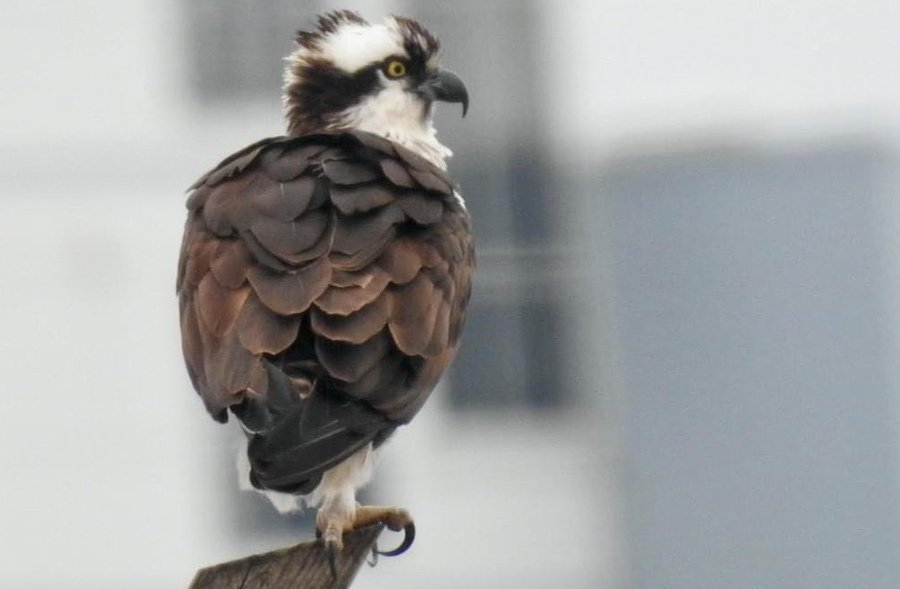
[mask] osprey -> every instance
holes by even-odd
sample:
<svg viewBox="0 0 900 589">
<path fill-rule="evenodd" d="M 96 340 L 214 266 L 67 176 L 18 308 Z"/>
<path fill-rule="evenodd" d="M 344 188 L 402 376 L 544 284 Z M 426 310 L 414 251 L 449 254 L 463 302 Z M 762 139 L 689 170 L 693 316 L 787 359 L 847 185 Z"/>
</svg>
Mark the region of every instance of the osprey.
<svg viewBox="0 0 900 589">
<path fill-rule="evenodd" d="M 331 557 L 342 547 L 342 532 L 377 522 L 406 533 L 400 547 L 383 555 L 399 554 L 412 543 L 415 529 L 405 509 L 356 505 L 355 492 L 370 479 L 374 451 L 418 412 L 457 352 L 475 264 L 469 216 L 445 169 L 450 150 L 437 141 L 431 117 L 435 100 L 468 105 L 467 89 L 457 76 L 439 67 L 439 41 L 417 21 L 394 16 L 374 25 L 349 10 L 320 16 L 316 30 L 296 34 L 298 48 L 288 59 L 283 95 L 288 135 L 261 140 L 231 155 L 192 185 L 177 279 L 184 356 L 191 381 L 214 419 L 224 423 L 232 413 L 248 435 L 246 482 L 268 495 L 281 511 L 318 505 L 316 528 Z"/>
</svg>

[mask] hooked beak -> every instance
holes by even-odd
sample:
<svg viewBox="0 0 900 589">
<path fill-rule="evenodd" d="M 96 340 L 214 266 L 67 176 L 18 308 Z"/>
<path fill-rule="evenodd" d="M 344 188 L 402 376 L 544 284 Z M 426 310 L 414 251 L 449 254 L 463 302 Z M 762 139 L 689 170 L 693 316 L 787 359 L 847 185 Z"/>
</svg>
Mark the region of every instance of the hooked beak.
<svg viewBox="0 0 900 589">
<path fill-rule="evenodd" d="M 430 76 L 423 82 L 419 88 L 420 93 L 432 101 L 441 101 L 451 103 L 461 103 L 463 109 L 462 116 L 465 117 L 468 109 L 469 98 L 467 90 L 465 85 L 457 75 L 447 70 L 440 69 Z"/>
</svg>

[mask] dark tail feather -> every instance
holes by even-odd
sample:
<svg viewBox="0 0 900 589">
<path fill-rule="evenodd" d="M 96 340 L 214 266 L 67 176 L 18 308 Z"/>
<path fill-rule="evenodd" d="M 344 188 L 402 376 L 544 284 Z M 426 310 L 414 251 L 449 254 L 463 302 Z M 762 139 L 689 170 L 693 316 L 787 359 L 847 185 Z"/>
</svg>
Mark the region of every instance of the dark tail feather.
<svg viewBox="0 0 900 589">
<path fill-rule="evenodd" d="M 346 399 L 337 394 L 315 388 L 305 399 L 301 397 L 289 378 L 280 368 L 266 362 L 269 380 L 266 397 L 247 397 L 243 403 L 233 408 L 234 413 L 251 431 L 248 450 L 251 467 L 250 482 L 256 487 L 297 494 L 308 494 L 320 483 L 323 473 L 371 442 L 380 442 L 396 427 L 382 415 L 363 403 Z"/>
</svg>

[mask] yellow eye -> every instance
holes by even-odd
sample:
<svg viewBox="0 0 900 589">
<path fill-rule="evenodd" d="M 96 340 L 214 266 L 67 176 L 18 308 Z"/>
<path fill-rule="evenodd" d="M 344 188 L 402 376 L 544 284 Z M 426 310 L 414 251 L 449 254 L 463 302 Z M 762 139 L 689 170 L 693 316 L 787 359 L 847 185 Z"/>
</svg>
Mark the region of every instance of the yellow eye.
<svg viewBox="0 0 900 589">
<path fill-rule="evenodd" d="M 405 76 L 407 72 L 407 68 L 405 64 L 401 61 L 397 60 L 393 60 L 388 63 L 385 68 L 385 71 L 388 77 L 393 78 L 399 78 Z"/>
</svg>

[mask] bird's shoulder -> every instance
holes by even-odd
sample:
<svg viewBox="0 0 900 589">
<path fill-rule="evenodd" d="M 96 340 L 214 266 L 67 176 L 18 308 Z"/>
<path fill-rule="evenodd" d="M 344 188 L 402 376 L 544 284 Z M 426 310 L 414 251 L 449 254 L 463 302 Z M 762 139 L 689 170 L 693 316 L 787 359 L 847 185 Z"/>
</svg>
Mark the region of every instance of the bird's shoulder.
<svg viewBox="0 0 900 589">
<path fill-rule="evenodd" d="M 449 195 L 454 191 L 455 185 L 446 172 L 412 150 L 378 135 L 358 130 L 323 132 L 298 136 L 276 136 L 257 141 L 229 155 L 190 186 L 189 190 L 194 194 L 206 187 L 213 187 L 229 180 L 237 179 L 248 173 L 264 173 L 276 180 L 289 180 L 302 174 L 310 168 L 329 161 L 352 161 L 370 165 L 380 170 L 383 177 L 398 187 L 407 189 L 422 188 Z M 356 183 L 360 178 L 347 177 L 333 178 L 328 173 L 324 175 L 337 183 Z"/>
</svg>

